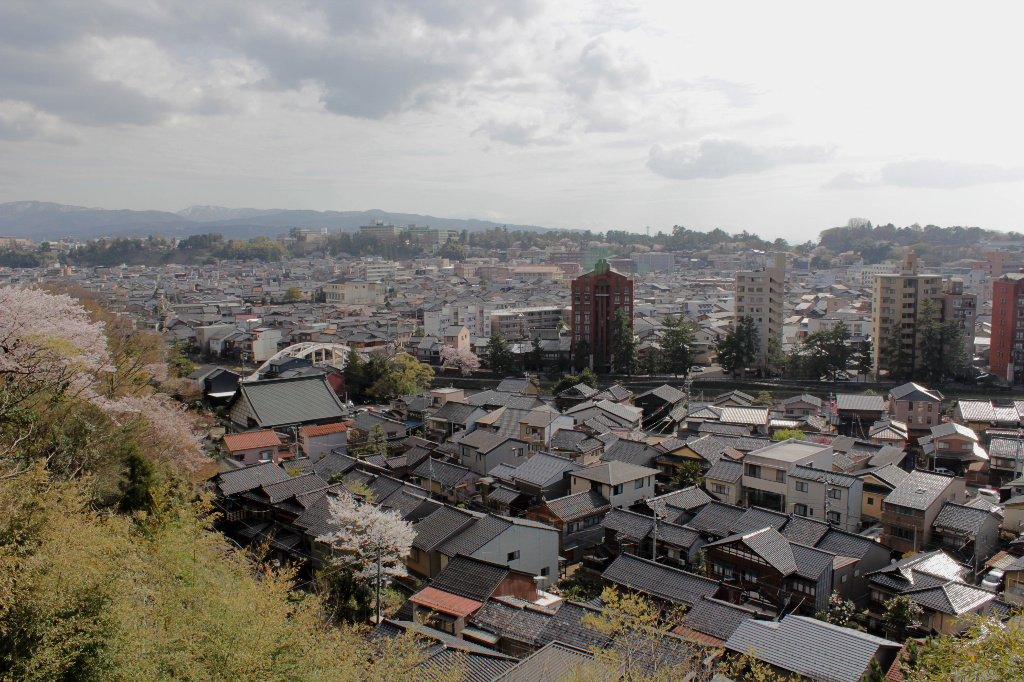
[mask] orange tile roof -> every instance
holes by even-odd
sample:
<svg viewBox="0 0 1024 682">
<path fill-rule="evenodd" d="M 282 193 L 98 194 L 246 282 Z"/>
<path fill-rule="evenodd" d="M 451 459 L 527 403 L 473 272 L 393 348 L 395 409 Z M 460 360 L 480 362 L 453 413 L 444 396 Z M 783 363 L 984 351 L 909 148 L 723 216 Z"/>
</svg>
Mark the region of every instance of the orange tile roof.
<svg viewBox="0 0 1024 682">
<path fill-rule="evenodd" d="M 431 587 L 426 587 L 411 597 L 409 601 L 433 610 L 461 617 L 467 616 L 481 607 L 483 603 L 454 595 Z"/>
<path fill-rule="evenodd" d="M 313 437 L 327 435 L 337 433 L 346 432 L 353 420 L 340 422 L 306 427 L 300 430 L 303 435 L 307 437 Z"/>
<path fill-rule="evenodd" d="M 226 447 L 232 452 L 242 450 L 264 447 L 279 447 L 281 443 L 279 436 L 272 430 L 266 429 L 250 432 L 224 435 L 222 439 Z"/>
</svg>

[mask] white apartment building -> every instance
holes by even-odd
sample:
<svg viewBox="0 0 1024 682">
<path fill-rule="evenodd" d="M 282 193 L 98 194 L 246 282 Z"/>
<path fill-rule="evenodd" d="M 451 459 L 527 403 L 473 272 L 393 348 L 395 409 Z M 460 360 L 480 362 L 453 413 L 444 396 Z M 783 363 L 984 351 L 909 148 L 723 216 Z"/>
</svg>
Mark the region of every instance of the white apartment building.
<svg viewBox="0 0 1024 682">
<path fill-rule="evenodd" d="M 783 310 L 786 270 L 786 253 L 775 253 L 770 267 L 767 262 L 772 256 L 765 255 L 766 264 L 764 268 L 737 272 L 735 276 L 735 296 L 734 325 L 738 326 L 742 318 L 748 317 L 752 318 L 759 334 L 759 358 L 763 358 L 767 352 L 769 339 L 773 336 L 782 339 Z"/>
<path fill-rule="evenodd" d="M 742 479 L 743 497 L 749 506 L 759 506 L 785 513 L 789 511 L 787 502 L 789 493 L 789 472 L 795 466 L 812 467 L 823 470 L 831 470 L 833 450 L 831 446 L 789 439 L 750 452 L 743 460 L 744 468 Z"/>
</svg>

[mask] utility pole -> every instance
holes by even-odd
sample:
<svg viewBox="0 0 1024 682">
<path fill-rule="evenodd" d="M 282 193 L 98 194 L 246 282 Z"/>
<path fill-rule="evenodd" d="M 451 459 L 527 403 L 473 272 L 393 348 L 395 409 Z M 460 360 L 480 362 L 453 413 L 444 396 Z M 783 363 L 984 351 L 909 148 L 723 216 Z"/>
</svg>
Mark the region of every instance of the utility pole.
<svg viewBox="0 0 1024 682">
<path fill-rule="evenodd" d="M 377 567 L 376 590 L 376 624 L 380 624 L 380 615 L 381 571 L 381 548 L 378 543 L 377 550 Z"/>
<path fill-rule="evenodd" d="M 651 560 L 657 562 L 657 541 L 658 519 L 657 509 L 655 504 L 652 504 L 653 530 L 652 541 Z"/>
</svg>

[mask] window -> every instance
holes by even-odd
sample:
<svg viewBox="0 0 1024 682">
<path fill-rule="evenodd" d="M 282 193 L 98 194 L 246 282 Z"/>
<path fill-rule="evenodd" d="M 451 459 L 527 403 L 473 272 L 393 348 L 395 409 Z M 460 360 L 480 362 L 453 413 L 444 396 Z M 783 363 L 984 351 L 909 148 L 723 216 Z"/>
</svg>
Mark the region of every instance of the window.
<svg viewBox="0 0 1024 682">
<path fill-rule="evenodd" d="M 246 455 L 242 454 L 237 454 L 235 455 L 234 456 L 234 460 L 239 462 L 244 461 Z"/>
<path fill-rule="evenodd" d="M 808 486 L 807 482 L 798 481 L 795 483 L 795 487 L 798 492 L 808 492 Z"/>
<path fill-rule="evenodd" d="M 914 530 L 897 526 L 892 526 L 892 536 L 896 538 L 909 541 L 913 541 L 914 537 Z"/>
<path fill-rule="evenodd" d="M 644 487 L 646 479 L 639 479 L 635 481 L 635 489 L 640 489 Z"/>
<path fill-rule="evenodd" d="M 550 573 L 550 568 L 548 567 L 544 567 L 540 569 L 540 575 L 543 576 L 547 577 Z"/>
<path fill-rule="evenodd" d="M 719 494 L 729 494 L 729 487 L 725 485 L 715 483 L 712 487 L 712 492 Z"/>
<path fill-rule="evenodd" d="M 761 478 L 761 467 L 757 465 L 751 464 L 746 464 L 745 470 L 745 474 L 750 477 L 755 478 Z"/>
<path fill-rule="evenodd" d="M 849 576 L 847 575 L 843 575 L 841 578 L 841 583 L 846 583 Z"/>
<path fill-rule="evenodd" d="M 830 523 L 834 523 L 838 524 L 841 520 L 840 513 L 833 511 L 827 511 L 826 514 L 826 520 Z"/>
<path fill-rule="evenodd" d="M 874 506 L 876 500 L 872 497 L 867 497 L 867 504 L 870 506 Z"/>
<path fill-rule="evenodd" d="M 776 481 L 783 484 L 786 480 L 786 472 L 782 470 L 776 470 Z"/>
<path fill-rule="evenodd" d="M 624 485 L 620 484 L 613 487 L 613 495 L 618 495 L 622 494 L 623 490 L 623 486 Z"/>
<path fill-rule="evenodd" d="M 800 516 L 807 516 L 807 505 L 803 504 L 794 504 L 794 514 Z"/>
<path fill-rule="evenodd" d="M 507 557 L 508 562 L 514 561 L 519 559 L 521 551 L 517 550 L 512 552 L 508 552 Z"/>
<path fill-rule="evenodd" d="M 831 488 L 828 492 L 828 497 L 832 499 L 841 500 L 842 498 L 842 490 L 838 488 Z"/>
</svg>

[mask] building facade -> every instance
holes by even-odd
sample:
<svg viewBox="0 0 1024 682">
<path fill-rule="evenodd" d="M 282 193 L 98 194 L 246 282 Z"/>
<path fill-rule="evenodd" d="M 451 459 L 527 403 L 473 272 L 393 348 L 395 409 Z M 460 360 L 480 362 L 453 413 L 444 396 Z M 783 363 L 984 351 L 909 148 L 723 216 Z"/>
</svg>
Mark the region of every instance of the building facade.
<svg viewBox="0 0 1024 682">
<path fill-rule="evenodd" d="M 611 268 L 606 259 L 598 260 L 593 270 L 575 279 L 572 284 L 572 348 L 574 353 L 579 342 L 586 341 L 590 348 L 590 366 L 605 369 L 611 361 L 613 347 L 612 336 L 615 312 L 621 307 L 629 320 L 630 332 L 633 328 L 633 288 L 631 279 Z"/>
<path fill-rule="evenodd" d="M 775 253 L 773 263 L 769 265 L 766 258 L 765 267 L 755 270 L 738 271 L 735 276 L 735 301 L 734 326 L 738 326 L 743 317 L 750 317 L 754 322 L 758 332 L 759 340 L 758 360 L 763 360 L 767 354 L 769 339 L 773 337 L 782 339 L 783 308 L 786 271 L 786 253 Z"/>
<path fill-rule="evenodd" d="M 991 373 L 1007 379 L 1008 383 L 1021 383 L 1024 378 L 1024 273 L 1011 273 L 1000 276 L 993 284 L 991 340 L 989 367 Z"/>
</svg>

